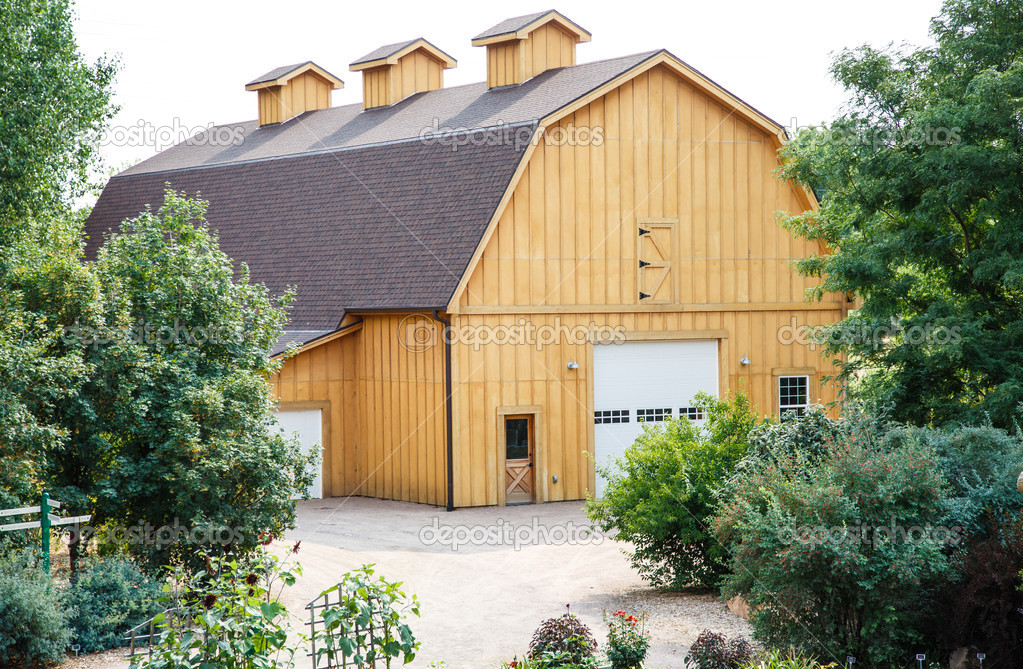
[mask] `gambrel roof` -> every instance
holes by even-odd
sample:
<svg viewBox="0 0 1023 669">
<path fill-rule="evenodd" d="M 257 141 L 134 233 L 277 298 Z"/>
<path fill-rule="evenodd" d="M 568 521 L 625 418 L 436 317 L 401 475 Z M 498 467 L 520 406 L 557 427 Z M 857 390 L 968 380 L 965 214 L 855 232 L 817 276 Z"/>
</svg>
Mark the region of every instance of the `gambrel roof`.
<svg viewBox="0 0 1023 669">
<path fill-rule="evenodd" d="M 321 333 L 336 330 L 347 311 L 445 309 L 462 280 L 512 180 L 538 124 L 577 105 L 633 73 L 662 62 L 686 71 L 693 81 L 710 81 L 663 50 L 549 70 L 519 85 L 489 89 L 481 83 L 417 93 L 392 106 L 363 110 L 360 104 L 309 111 L 283 123 L 259 127 L 256 120 L 214 127 L 118 174 L 109 181 L 86 223 L 87 255 L 93 258 L 104 234 L 148 206 L 160 206 L 165 185 L 209 201 L 207 220 L 220 234 L 220 247 L 232 258 L 249 266 L 253 280 L 265 283 L 275 295 L 294 285 L 298 293 L 290 315 L 289 330 Z M 720 100 L 768 128 L 779 126 L 718 87 Z"/>
</svg>

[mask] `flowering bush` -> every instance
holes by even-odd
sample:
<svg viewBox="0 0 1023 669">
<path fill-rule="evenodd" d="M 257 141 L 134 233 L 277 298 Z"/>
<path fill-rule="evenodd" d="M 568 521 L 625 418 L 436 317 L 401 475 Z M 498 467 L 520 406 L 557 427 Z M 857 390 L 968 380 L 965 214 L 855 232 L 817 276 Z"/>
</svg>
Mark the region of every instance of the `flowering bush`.
<svg viewBox="0 0 1023 669">
<path fill-rule="evenodd" d="M 603 619 L 608 628 L 608 638 L 605 653 L 614 669 L 638 669 L 645 658 L 650 644 L 650 638 L 645 629 L 645 619 L 642 615 L 638 618 L 622 610 L 615 611 L 610 614 L 605 610 L 603 614 Z"/>
<path fill-rule="evenodd" d="M 527 659 L 544 661 L 543 667 L 564 667 L 581 664 L 595 655 L 597 644 L 588 627 L 569 611 L 564 615 L 544 621 L 533 634 Z"/>
</svg>

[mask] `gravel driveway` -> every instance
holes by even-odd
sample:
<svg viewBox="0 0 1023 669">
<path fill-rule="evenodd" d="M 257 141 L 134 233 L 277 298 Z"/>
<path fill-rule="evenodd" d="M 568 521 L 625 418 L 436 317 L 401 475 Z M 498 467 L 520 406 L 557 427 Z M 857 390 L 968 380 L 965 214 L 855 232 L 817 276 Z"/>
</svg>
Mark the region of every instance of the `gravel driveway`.
<svg viewBox="0 0 1023 669">
<path fill-rule="evenodd" d="M 450 669 L 486 669 L 525 652 L 533 631 L 543 619 L 563 614 L 566 604 L 592 629 L 599 643 L 604 641 L 601 609 L 646 611 L 653 640 L 646 667 L 670 669 L 681 667 L 686 648 L 706 627 L 729 635 L 750 633 L 747 623 L 731 614 L 723 603 L 711 595 L 662 594 L 649 588 L 633 573 L 619 543 L 591 534 L 579 502 L 507 507 L 484 507 L 446 512 L 435 507 L 362 498 L 300 501 L 297 528 L 287 535 L 287 544 L 302 540 L 298 557 L 305 574 L 284 595 L 290 609 L 300 615 L 306 603 L 337 580 L 343 572 L 373 562 L 379 575 L 404 582 L 406 592 L 417 594 L 421 602 L 422 617 L 411 622 L 422 647 L 412 667 L 426 667 L 431 661 L 444 660 Z M 122 669 L 127 665 L 114 654 L 65 664 L 73 668 Z"/>
</svg>

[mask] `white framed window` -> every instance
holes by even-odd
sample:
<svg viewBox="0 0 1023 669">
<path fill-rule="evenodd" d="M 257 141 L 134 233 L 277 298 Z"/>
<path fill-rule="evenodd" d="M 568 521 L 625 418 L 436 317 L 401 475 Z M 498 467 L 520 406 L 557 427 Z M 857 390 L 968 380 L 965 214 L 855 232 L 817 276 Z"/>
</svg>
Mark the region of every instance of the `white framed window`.
<svg viewBox="0 0 1023 669">
<path fill-rule="evenodd" d="M 626 409 L 620 410 L 598 410 L 594 412 L 595 424 L 618 424 L 630 422 L 630 410 Z"/>
<path fill-rule="evenodd" d="M 681 407 L 679 411 L 679 415 L 687 418 L 691 421 L 702 421 L 705 417 L 703 408 L 688 406 L 686 407 Z"/>
<path fill-rule="evenodd" d="M 794 412 L 800 416 L 804 414 L 809 404 L 809 375 L 782 375 L 777 377 L 778 381 L 778 397 L 779 417 L 789 412 Z"/>
<path fill-rule="evenodd" d="M 672 416 L 672 408 L 644 408 L 642 409 L 637 409 L 637 421 L 642 422 L 661 422 Z"/>
</svg>

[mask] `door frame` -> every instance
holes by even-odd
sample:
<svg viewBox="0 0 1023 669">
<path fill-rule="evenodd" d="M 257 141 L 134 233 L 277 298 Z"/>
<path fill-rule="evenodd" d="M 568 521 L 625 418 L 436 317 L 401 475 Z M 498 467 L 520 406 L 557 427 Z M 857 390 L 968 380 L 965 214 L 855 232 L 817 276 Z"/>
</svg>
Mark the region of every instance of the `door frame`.
<svg viewBox="0 0 1023 669">
<path fill-rule="evenodd" d="M 548 498 L 546 469 L 542 446 L 542 409 L 540 405 L 520 405 L 518 406 L 498 406 L 496 412 L 496 446 L 497 456 L 496 460 L 497 468 L 492 484 L 496 484 L 498 505 L 506 507 L 506 488 L 504 483 L 506 474 L 506 435 L 505 418 L 510 416 L 523 415 L 531 416 L 532 420 L 533 446 L 533 462 L 534 478 L 533 485 L 534 503 L 544 503 Z"/>
<path fill-rule="evenodd" d="M 698 340 L 717 340 L 718 370 L 718 398 L 725 398 L 730 390 L 729 329 L 706 330 L 694 330 L 641 330 L 625 331 L 624 342 L 650 341 L 667 342 Z M 591 341 L 586 344 L 586 364 L 590 371 L 587 387 L 587 453 L 588 457 L 587 490 L 590 494 L 596 494 L 596 473 L 595 469 L 596 449 L 596 433 L 594 420 L 595 384 L 595 368 L 594 351 L 596 346 L 610 346 L 614 343 L 598 343 Z"/>
</svg>

